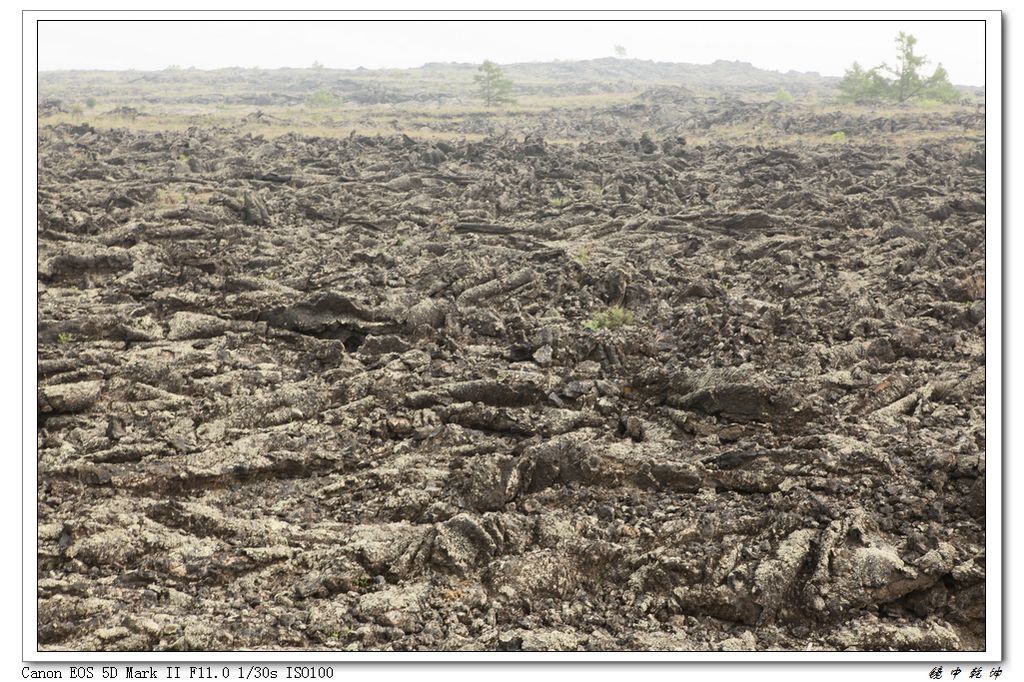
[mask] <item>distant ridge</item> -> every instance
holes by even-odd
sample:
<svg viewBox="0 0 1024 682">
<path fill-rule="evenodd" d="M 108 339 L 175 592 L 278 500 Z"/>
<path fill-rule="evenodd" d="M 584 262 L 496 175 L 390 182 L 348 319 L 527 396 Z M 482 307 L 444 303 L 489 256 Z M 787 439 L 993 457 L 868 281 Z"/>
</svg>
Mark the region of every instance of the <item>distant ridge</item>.
<svg viewBox="0 0 1024 682">
<path fill-rule="evenodd" d="M 136 89 L 139 96 L 156 96 L 162 101 L 233 101 L 259 105 L 299 103 L 316 90 L 327 90 L 346 101 L 359 104 L 399 103 L 409 101 L 465 101 L 475 96 L 474 80 L 479 64 L 434 62 L 410 69 L 369 69 L 293 68 L 263 69 L 236 67 L 212 70 L 170 68 L 159 71 L 48 71 L 39 73 L 40 95 L 101 92 L 115 83 L 120 88 Z M 670 63 L 636 59 L 606 57 L 588 60 L 514 63 L 501 66 L 514 82 L 517 96 L 559 97 L 635 93 L 662 87 L 684 87 L 699 95 L 771 95 L 783 88 L 796 97 L 815 95 L 831 96 L 839 79 L 812 72 L 781 72 L 762 69 L 747 62 L 719 60 L 709 64 Z M 186 96 L 185 92 L 198 90 L 208 93 L 232 93 L 223 95 Z M 981 92 L 981 88 L 961 88 L 966 91 Z"/>
</svg>

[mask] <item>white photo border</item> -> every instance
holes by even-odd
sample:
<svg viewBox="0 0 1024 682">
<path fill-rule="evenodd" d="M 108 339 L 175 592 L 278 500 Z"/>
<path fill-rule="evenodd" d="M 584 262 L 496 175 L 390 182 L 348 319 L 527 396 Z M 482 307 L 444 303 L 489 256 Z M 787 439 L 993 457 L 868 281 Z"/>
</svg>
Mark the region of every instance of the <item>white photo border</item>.
<svg viewBox="0 0 1024 682">
<path fill-rule="evenodd" d="M 22 10 L 22 104 L 23 140 L 22 253 L 22 342 L 23 362 L 22 407 L 22 660 L 43 663 L 70 662 L 139 662 L 181 665 L 191 662 L 308 662 L 317 663 L 378 662 L 707 662 L 929 663 L 947 660 L 998 662 L 1003 660 L 1004 628 L 1010 604 L 1004 603 L 1003 463 L 1003 289 L 1003 145 L 1003 17 L 998 10 L 959 10 L 741 10 L 404 10 Z M 132 20 L 163 21 L 171 19 L 204 21 L 291 20 L 510 20 L 606 20 L 629 21 L 710 20 L 929 21 L 948 20 L 985 22 L 986 77 L 985 81 L 986 215 L 986 638 L 986 650 L 977 652 L 456 652 L 452 651 L 388 652 L 305 651 L 119 652 L 40 651 L 37 644 L 37 476 L 36 429 L 37 305 L 36 181 L 37 157 L 37 21 Z"/>
</svg>

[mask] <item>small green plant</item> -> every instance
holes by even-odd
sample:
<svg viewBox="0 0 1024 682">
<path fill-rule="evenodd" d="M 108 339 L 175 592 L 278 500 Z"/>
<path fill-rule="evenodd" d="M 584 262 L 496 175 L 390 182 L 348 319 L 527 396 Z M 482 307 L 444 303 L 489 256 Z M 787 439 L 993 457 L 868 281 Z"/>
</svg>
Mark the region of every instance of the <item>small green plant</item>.
<svg viewBox="0 0 1024 682">
<path fill-rule="evenodd" d="M 572 254 L 572 259 L 576 262 L 582 266 L 587 266 L 590 261 L 590 254 L 589 249 L 582 248 Z"/>
<path fill-rule="evenodd" d="M 335 107 L 340 104 L 340 99 L 329 90 L 321 88 L 310 95 L 306 99 L 306 105 L 313 108 L 326 108 Z"/>
<path fill-rule="evenodd" d="M 89 95 L 85 101 L 86 108 L 91 109 L 95 108 L 97 102 L 95 98 Z"/>
<path fill-rule="evenodd" d="M 495 375 L 494 380 L 499 383 L 504 384 L 511 382 L 516 378 L 516 374 L 514 372 L 503 370 L 498 370 Z"/>
<path fill-rule="evenodd" d="M 794 97 L 789 91 L 784 88 L 779 88 L 779 90 L 775 93 L 774 100 L 782 104 L 790 104 L 794 101 Z"/>
<path fill-rule="evenodd" d="M 829 141 L 833 143 L 844 143 L 848 140 L 845 132 L 841 131 L 836 131 L 829 137 Z"/>
<path fill-rule="evenodd" d="M 73 335 L 69 333 L 65 332 L 60 332 L 57 337 L 57 343 L 60 345 L 65 345 L 71 343 L 74 339 Z"/>
<path fill-rule="evenodd" d="M 72 105 L 70 109 L 70 113 L 74 116 L 82 116 L 83 112 L 82 106 L 76 103 L 77 104 Z"/>
<path fill-rule="evenodd" d="M 590 319 L 583 323 L 583 327 L 595 331 L 601 329 L 607 329 L 614 330 L 634 323 L 635 319 L 634 314 L 620 306 L 613 306 L 602 311 L 595 312 Z"/>
</svg>

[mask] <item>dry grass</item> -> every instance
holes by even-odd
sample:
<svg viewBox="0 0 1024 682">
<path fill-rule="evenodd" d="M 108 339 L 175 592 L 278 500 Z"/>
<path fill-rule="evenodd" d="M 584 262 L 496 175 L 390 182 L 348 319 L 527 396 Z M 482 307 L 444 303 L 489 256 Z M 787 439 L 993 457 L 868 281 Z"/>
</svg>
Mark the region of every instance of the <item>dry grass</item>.
<svg viewBox="0 0 1024 682">
<path fill-rule="evenodd" d="M 958 130 L 937 130 L 885 132 L 875 131 L 867 135 L 845 132 L 845 139 L 840 139 L 833 133 L 806 133 L 800 134 L 788 133 L 748 126 L 729 126 L 687 135 L 687 140 L 694 145 L 706 145 L 718 142 L 741 143 L 771 147 L 842 145 L 847 144 L 854 145 L 866 143 L 899 146 L 913 146 L 933 142 L 940 142 L 957 151 L 970 151 L 984 138 L 982 132 L 966 132 Z"/>
<path fill-rule="evenodd" d="M 101 114 L 90 116 L 77 116 L 62 113 L 39 119 L 40 126 L 54 126 L 62 124 L 80 125 L 85 122 L 99 130 L 124 129 L 143 132 L 155 132 L 166 131 L 179 132 L 195 126 L 234 128 L 243 133 L 263 136 L 270 139 L 292 133 L 318 137 L 343 138 L 352 134 L 370 136 L 385 136 L 403 133 L 415 139 L 438 140 L 463 140 L 478 141 L 484 138 L 482 134 L 432 130 L 424 130 L 422 124 L 418 126 L 395 126 L 388 124 L 366 124 L 363 120 L 347 119 L 341 120 L 333 119 L 328 123 L 323 122 L 322 117 L 299 117 L 278 122 L 240 122 L 242 116 L 218 115 L 188 116 L 169 114 L 141 116 L 137 118 L 128 118 Z"/>
<path fill-rule="evenodd" d="M 602 110 L 613 106 L 637 102 L 637 92 L 625 93 L 555 96 L 522 96 L 516 104 L 503 109 L 489 109 L 473 101 L 439 106 L 435 103 L 410 102 L 399 104 L 358 105 L 346 103 L 326 108 L 308 108 L 302 105 L 251 106 L 218 103 L 205 105 L 189 104 L 153 106 L 130 97 L 119 100 L 103 98 L 94 109 L 78 113 L 60 113 L 39 119 L 40 126 L 87 123 L 101 130 L 124 129 L 146 132 L 183 131 L 194 126 L 229 128 L 271 139 L 292 133 L 329 138 L 342 138 L 350 135 L 387 136 L 402 133 L 416 139 L 444 141 L 461 140 L 479 141 L 487 136 L 479 132 L 481 117 L 493 129 L 522 129 L 525 118 L 561 110 L 569 117 L 578 109 Z M 895 145 L 912 145 L 937 141 L 969 148 L 980 138 L 980 134 L 953 130 L 878 132 L 865 139 L 854 132 L 844 131 L 846 141 L 834 139 L 836 130 L 821 134 L 785 133 L 760 123 L 717 127 L 711 130 L 686 132 L 687 140 L 696 145 L 719 142 L 783 147 L 803 145 L 856 144 L 866 141 Z M 793 104 L 794 111 L 822 114 L 839 111 L 854 116 L 905 116 L 917 113 L 934 115 L 964 110 L 956 105 L 926 105 L 911 107 L 869 107 L 840 104 L 834 101 L 814 102 Z M 120 106 L 134 107 L 143 115 L 132 118 L 110 113 Z M 552 144 L 578 144 L 580 139 L 547 139 Z M 246 118 L 259 111 L 268 118 L 263 121 L 251 121 Z"/>
</svg>

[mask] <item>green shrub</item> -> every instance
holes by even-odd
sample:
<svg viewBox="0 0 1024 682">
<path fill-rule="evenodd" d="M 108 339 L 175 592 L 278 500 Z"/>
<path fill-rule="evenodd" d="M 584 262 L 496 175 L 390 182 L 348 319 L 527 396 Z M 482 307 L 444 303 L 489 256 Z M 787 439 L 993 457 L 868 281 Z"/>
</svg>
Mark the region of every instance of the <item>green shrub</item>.
<svg viewBox="0 0 1024 682">
<path fill-rule="evenodd" d="M 583 323 L 583 327 L 591 330 L 608 329 L 614 330 L 634 323 L 635 319 L 634 314 L 620 306 L 613 306 L 605 310 L 594 313 L 590 319 Z"/>
<path fill-rule="evenodd" d="M 829 137 L 829 141 L 833 143 L 844 143 L 848 140 L 845 132 L 841 131 L 836 131 Z"/>
<path fill-rule="evenodd" d="M 326 108 L 338 106 L 341 100 L 327 89 L 319 89 L 306 98 L 306 106 L 317 108 Z"/>
<path fill-rule="evenodd" d="M 774 99 L 778 102 L 784 104 L 789 104 L 793 103 L 794 99 L 793 95 L 789 91 L 784 88 L 780 88 L 775 94 Z"/>
</svg>

